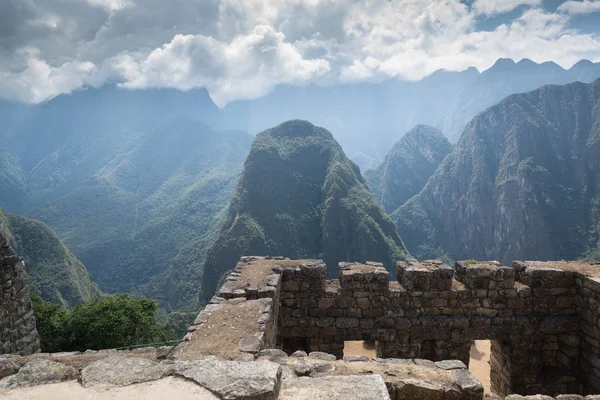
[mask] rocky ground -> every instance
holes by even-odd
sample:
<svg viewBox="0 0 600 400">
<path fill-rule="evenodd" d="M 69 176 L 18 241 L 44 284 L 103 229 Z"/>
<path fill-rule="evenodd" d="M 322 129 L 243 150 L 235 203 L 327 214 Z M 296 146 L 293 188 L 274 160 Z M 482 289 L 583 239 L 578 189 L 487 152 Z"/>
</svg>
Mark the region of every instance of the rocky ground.
<svg viewBox="0 0 600 400">
<path fill-rule="evenodd" d="M 290 356 L 277 349 L 261 351 L 255 360 L 223 360 L 212 356 L 192 361 L 170 360 L 168 349 L 149 349 L 130 351 L 109 351 L 76 353 L 39 354 L 26 357 L 12 356 L 0 357 L 0 397 L 8 400 L 39 399 L 49 400 L 108 399 L 176 399 L 275 400 L 354 399 L 358 400 L 427 399 L 437 400 L 452 399 L 480 400 L 483 395 L 483 388 L 460 361 L 433 362 L 425 360 L 376 359 L 365 356 L 348 356 L 339 361 L 329 354 L 316 352 L 308 354 L 300 351 Z"/>
</svg>

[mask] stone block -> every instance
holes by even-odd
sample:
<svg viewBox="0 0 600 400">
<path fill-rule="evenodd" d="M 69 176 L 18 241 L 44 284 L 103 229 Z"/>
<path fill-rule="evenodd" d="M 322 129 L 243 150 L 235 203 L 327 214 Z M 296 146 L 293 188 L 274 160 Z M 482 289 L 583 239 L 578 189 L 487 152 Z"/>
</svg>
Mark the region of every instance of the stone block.
<svg viewBox="0 0 600 400">
<path fill-rule="evenodd" d="M 495 261 L 478 262 L 469 260 L 456 262 L 455 267 L 455 276 L 457 280 L 461 282 L 467 287 L 473 290 L 485 290 L 510 289 L 514 287 L 515 279 L 515 270 L 511 267 L 506 267 Z"/>
<path fill-rule="evenodd" d="M 362 263 L 353 263 L 341 262 L 339 265 L 339 282 L 341 290 L 361 292 L 386 292 L 389 288 L 389 273 L 381 263 L 370 262 Z"/>
<path fill-rule="evenodd" d="M 283 400 L 313 400 L 317 399 L 340 400 L 354 399 L 355 400 L 391 400 L 384 381 L 380 375 L 350 375 L 348 376 L 331 376 L 310 378 L 306 377 L 295 379 L 288 379 L 283 382 L 279 398 Z"/>
<path fill-rule="evenodd" d="M 407 290 L 412 291 L 425 291 L 438 290 L 447 291 L 451 289 L 452 285 L 452 280 L 454 272 L 452 268 L 438 260 L 428 260 L 420 262 L 415 259 L 408 259 L 405 261 L 399 261 L 397 264 L 397 274 L 399 283 Z"/>
</svg>

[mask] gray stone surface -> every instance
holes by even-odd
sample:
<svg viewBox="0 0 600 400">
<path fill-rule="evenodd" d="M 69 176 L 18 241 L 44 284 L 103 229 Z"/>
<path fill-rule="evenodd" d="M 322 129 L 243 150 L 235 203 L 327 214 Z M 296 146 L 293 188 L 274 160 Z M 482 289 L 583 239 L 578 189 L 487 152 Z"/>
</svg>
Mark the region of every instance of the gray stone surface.
<svg viewBox="0 0 600 400">
<path fill-rule="evenodd" d="M 467 367 L 462 361 L 458 360 L 445 360 L 441 361 L 435 362 L 435 365 L 439 368 L 446 370 L 463 369 L 467 369 Z"/>
<path fill-rule="evenodd" d="M 365 375 L 353 376 L 333 376 L 314 378 L 305 377 L 294 379 L 290 379 L 283 382 L 279 399 L 284 400 L 387 400 L 391 400 L 383 379 L 378 375 Z"/>
<path fill-rule="evenodd" d="M 311 358 L 316 359 L 328 361 L 335 361 L 336 359 L 335 355 L 330 354 L 322 352 L 312 352 L 307 355 Z"/>
<path fill-rule="evenodd" d="M 445 400 L 445 393 L 442 387 L 419 379 L 406 379 L 403 384 L 399 384 L 397 388 L 397 395 L 396 399 L 408 399 L 431 400 Z"/>
<path fill-rule="evenodd" d="M 7 377 L 0 381 L 0 389 L 8 389 L 40 385 L 78 379 L 79 375 L 78 371 L 72 367 L 60 363 L 42 359 L 34 359 L 26 364 L 15 374 Z"/>
<path fill-rule="evenodd" d="M 8 358 L 0 358 L 0 379 L 1 379 L 14 374 L 18 372 L 19 369 L 18 365 Z"/>
<path fill-rule="evenodd" d="M 141 358 L 129 358 L 114 356 L 92 363 L 81 371 L 81 379 L 83 386 L 88 387 L 108 388 L 126 386 L 131 384 L 151 381 L 160 379 L 168 375 L 172 372 L 172 367 L 167 364 L 162 364 L 149 360 Z"/>
<path fill-rule="evenodd" d="M 177 374 L 192 380 L 226 400 L 242 399 L 247 400 L 269 400 L 276 399 L 280 389 L 282 369 L 279 365 L 265 360 L 250 362 L 225 361 L 214 358 L 208 358 L 200 361 L 176 362 L 174 366 Z"/>
</svg>

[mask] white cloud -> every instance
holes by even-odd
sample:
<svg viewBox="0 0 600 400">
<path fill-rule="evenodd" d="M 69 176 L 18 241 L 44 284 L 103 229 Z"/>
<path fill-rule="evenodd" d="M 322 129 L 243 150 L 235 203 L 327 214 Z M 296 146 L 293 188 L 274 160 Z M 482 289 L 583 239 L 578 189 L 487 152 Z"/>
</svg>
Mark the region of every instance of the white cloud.
<svg viewBox="0 0 600 400">
<path fill-rule="evenodd" d="M 223 43 L 213 38 L 200 35 L 176 35 L 170 43 L 150 52 L 147 56 L 126 54 L 115 57 L 112 62 L 113 69 L 120 72 L 125 79 L 123 86 L 129 88 L 164 87 L 173 87 L 185 90 L 197 87 L 206 87 L 217 104 L 222 105 L 234 99 L 259 97 L 265 94 L 278 84 L 285 83 L 294 83 L 301 84 L 330 71 L 329 62 L 323 59 L 304 59 L 294 45 L 286 42 L 283 34 L 266 25 L 258 25 L 251 34 L 238 36 L 229 43 Z"/>
<path fill-rule="evenodd" d="M 542 4 L 542 0 L 476 0 L 473 5 L 473 9 L 477 12 L 481 14 L 489 15 L 493 15 L 510 12 L 520 6 L 537 6 Z"/>
<path fill-rule="evenodd" d="M 600 12 L 600 0 L 591 0 L 575 1 L 571 0 L 562 4 L 558 7 L 558 11 L 570 14 L 586 14 L 596 12 Z"/>
<path fill-rule="evenodd" d="M 62 93 L 69 93 L 85 85 L 95 70 L 95 65 L 89 62 L 81 62 L 73 61 L 64 63 L 58 67 L 53 67 L 39 58 L 39 50 L 34 48 L 25 48 L 20 51 L 26 60 L 27 68 L 17 73 L 0 73 L 0 97 L 26 102 L 40 102 Z"/>
<path fill-rule="evenodd" d="M 132 4 L 132 0 L 87 0 L 90 5 L 102 7 L 110 11 L 116 11 L 128 6 Z"/>
<path fill-rule="evenodd" d="M 172 0 L 88 0 L 67 8 L 63 0 L 27 0 L 27 7 L 21 7 L 20 0 L 10 0 L 0 4 L 0 79 L 3 90 L 2 96 L 35 101 L 88 84 L 100 85 L 105 80 L 116 81 L 129 88 L 158 87 L 192 88 L 204 86 L 219 104 L 242 98 L 260 97 L 279 84 L 331 84 L 385 79 L 391 77 L 418 79 L 438 69 L 459 70 L 474 66 L 481 70 L 491 66 L 499 57 L 528 58 L 538 62 L 552 60 L 566 67 L 583 58 L 600 62 L 600 36 L 580 33 L 568 27 L 570 14 L 593 9 L 600 1 L 567 2 L 555 13 L 546 12 L 540 5 L 541 0 L 477 0 L 470 9 L 458 0 Z M 522 5 L 529 7 L 515 20 L 506 20 L 492 31 L 477 31 L 476 26 L 482 15 L 496 15 L 512 10 Z M 50 80 L 35 79 L 31 72 L 38 70 L 40 75 Z M 33 47 L 41 50 L 34 54 L 23 50 Z"/>
</svg>

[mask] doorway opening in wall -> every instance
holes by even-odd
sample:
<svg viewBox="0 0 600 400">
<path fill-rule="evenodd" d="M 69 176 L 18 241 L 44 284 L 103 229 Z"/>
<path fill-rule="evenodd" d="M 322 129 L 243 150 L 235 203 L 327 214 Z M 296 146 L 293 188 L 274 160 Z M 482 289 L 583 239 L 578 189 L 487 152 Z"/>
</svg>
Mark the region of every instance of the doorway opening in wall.
<svg viewBox="0 0 600 400">
<path fill-rule="evenodd" d="M 490 359 L 491 344 L 490 340 L 477 340 L 473 342 L 470 350 L 469 371 L 480 381 L 483 386 L 485 393 L 491 393 L 490 384 L 490 372 L 491 374 Z"/>
<path fill-rule="evenodd" d="M 375 342 L 365 341 L 344 341 L 344 356 L 357 356 L 364 355 L 370 357 L 376 357 L 376 346 Z"/>
<path fill-rule="evenodd" d="M 289 355 L 298 350 L 308 353 L 311 352 L 307 342 L 307 338 L 284 338 L 282 342 L 282 346 L 284 351 Z"/>
</svg>

